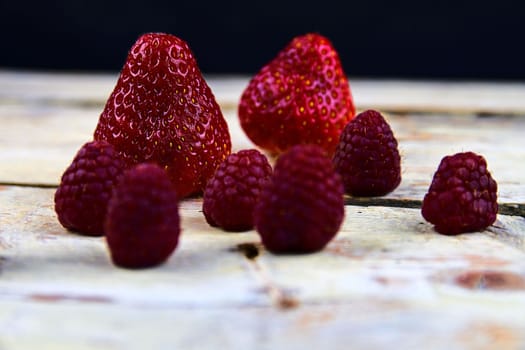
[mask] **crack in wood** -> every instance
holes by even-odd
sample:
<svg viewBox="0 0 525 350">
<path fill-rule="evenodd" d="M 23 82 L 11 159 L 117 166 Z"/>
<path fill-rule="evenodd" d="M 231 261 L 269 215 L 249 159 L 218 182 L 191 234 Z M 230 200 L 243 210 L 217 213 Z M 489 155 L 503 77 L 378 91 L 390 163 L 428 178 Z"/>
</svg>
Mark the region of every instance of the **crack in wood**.
<svg viewBox="0 0 525 350">
<path fill-rule="evenodd" d="M 299 306 L 299 300 L 284 289 L 276 284 L 271 278 L 267 269 L 261 261 L 258 258 L 264 249 L 261 243 L 255 243 L 249 242 L 239 244 L 232 250 L 239 252 L 246 258 L 251 271 L 261 285 L 264 292 L 268 294 L 270 300 L 278 309 L 285 310 L 293 309 Z"/>
<path fill-rule="evenodd" d="M 498 214 L 513 216 L 518 216 L 525 217 L 525 204 L 515 203 L 499 203 L 499 207 Z"/>
<path fill-rule="evenodd" d="M 344 202 L 345 205 L 369 207 L 367 206 L 375 206 L 412 209 L 421 209 L 422 202 L 421 200 L 380 197 L 352 197 L 345 195 Z M 498 214 L 503 215 L 525 217 L 525 203 L 498 203 L 499 207 Z M 58 188 L 58 184 L 44 183 L 27 183 L 5 182 L 0 181 L 0 186 L 8 186 L 32 188 L 54 189 Z"/>
<path fill-rule="evenodd" d="M 0 181 L 0 186 L 25 187 L 23 188 L 35 188 L 50 189 L 54 189 L 58 188 L 58 184 L 44 183 L 26 183 L 8 182 L 4 182 Z"/>
<path fill-rule="evenodd" d="M 344 205 L 361 206 L 375 206 L 392 207 L 407 208 L 416 209 L 420 209 L 422 203 L 420 200 L 400 199 L 380 197 L 353 197 L 345 196 L 344 201 Z"/>
<path fill-rule="evenodd" d="M 240 243 L 242 244 L 238 244 L 234 250 L 235 251 L 241 252 L 247 259 L 252 260 L 256 259 L 260 254 L 261 250 L 263 249 L 262 244 L 258 243 Z"/>
<path fill-rule="evenodd" d="M 525 243 L 522 237 L 521 237 L 505 227 L 504 225 L 500 226 L 500 223 L 496 222 L 495 224 L 489 227 L 485 231 L 489 236 L 503 243 L 511 246 L 521 250 L 525 250 Z"/>
<path fill-rule="evenodd" d="M 345 205 L 360 206 L 373 206 L 390 207 L 414 209 L 421 209 L 422 201 L 420 200 L 374 197 L 352 197 L 346 196 L 344 201 Z M 517 203 L 498 203 L 499 208 L 498 213 L 500 215 L 517 216 L 525 217 L 525 204 Z"/>
<path fill-rule="evenodd" d="M 4 256 L 0 256 L 0 273 L 4 272 L 3 271 L 3 266 L 8 259 Z M 2 246 L 1 243 L 2 243 L 0 240 L 0 247 Z"/>
</svg>

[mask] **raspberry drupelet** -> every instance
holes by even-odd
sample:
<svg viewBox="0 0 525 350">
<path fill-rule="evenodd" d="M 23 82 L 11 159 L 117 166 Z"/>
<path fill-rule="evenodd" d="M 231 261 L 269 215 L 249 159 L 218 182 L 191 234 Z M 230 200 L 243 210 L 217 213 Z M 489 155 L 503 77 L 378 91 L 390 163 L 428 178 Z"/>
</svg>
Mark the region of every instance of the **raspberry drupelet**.
<svg viewBox="0 0 525 350">
<path fill-rule="evenodd" d="M 320 147 L 313 145 L 296 145 L 280 156 L 277 161 L 270 182 L 263 188 L 254 212 L 255 226 L 261 237 L 263 245 L 270 251 L 276 253 L 308 253 L 321 250 L 336 236 L 344 217 L 343 187 L 340 176 L 334 170 L 331 161 Z"/>
<path fill-rule="evenodd" d="M 487 163 L 483 156 L 470 152 L 465 152 L 444 157 L 434 175 L 429 189 L 423 200 L 422 215 L 427 221 L 433 224 L 436 231 L 443 234 L 450 235 L 483 230 L 495 222 L 498 210 L 497 197 L 497 184 L 487 169 Z"/>
<path fill-rule="evenodd" d="M 335 152 L 333 160 L 336 171 L 341 174 L 345 188 L 345 192 L 353 196 L 383 196 L 393 191 L 401 183 L 401 160 L 396 139 L 389 125 L 379 112 L 372 110 L 368 110 L 358 115 L 346 125 L 341 135 L 340 140 Z"/>
<path fill-rule="evenodd" d="M 231 154 L 221 163 L 215 173 L 206 186 L 203 199 L 203 212 L 208 223 L 212 226 L 216 226 L 228 231 L 245 231 L 253 228 L 253 209 L 259 197 L 261 188 L 269 181 L 272 169 L 266 157 L 259 150 L 252 149 L 248 150 L 242 150 L 237 153 Z"/>
<path fill-rule="evenodd" d="M 124 169 L 124 162 L 113 146 L 104 141 L 93 141 L 85 144 L 81 147 L 71 164 L 62 175 L 61 182 L 54 196 L 55 209 L 59 221 L 66 229 L 82 234 L 92 236 L 99 236 L 104 234 L 103 224 L 105 219 L 108 202 L 114 186 L 118 181 Z"/>
</svg>

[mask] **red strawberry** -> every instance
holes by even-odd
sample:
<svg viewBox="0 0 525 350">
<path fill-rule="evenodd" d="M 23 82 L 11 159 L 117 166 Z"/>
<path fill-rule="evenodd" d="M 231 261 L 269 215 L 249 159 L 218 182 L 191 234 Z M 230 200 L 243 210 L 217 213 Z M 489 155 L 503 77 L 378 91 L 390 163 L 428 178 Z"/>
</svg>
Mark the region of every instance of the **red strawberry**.
<svg viewBox="0 0 525 350">
<path fill-rule="evenodd" d="M 217 226 L 229 231 L 243 231 L 253 228 L 253 209 L 258 199 L 261 188 L 268 182 L 272 169 L 266 157 L 257 150 L 243 150 L 237 153 L 230 154 L 218 168 L 215 174 L 206 186 L 203 201 L 203 212 L 208 223 L 213 226 Z"/>
<path fill-rule="evenodd" d="M 180 233 L 180 222 L 178 208 L 178 197 L 172 183 L 164 170 L 154 163 L 144 163 L 136 166 L 125 172 L 121 180 L 115 188 L 108 205 L 108 211 L 105 223 L 106 238 L 114 264 L 122 267 L 133 268 L 151 267 L 162 263 L 170 256 L 177 246 Z"/>
<path fill-rule="evenodd" d="M 277 161 L 270 181 L 262 190 L 254 211 L 254 217 L 255 225 L 265 247 L 270 251 L 277 253 L 306 253 L 321 250 L 337 234 L 344 217 L 343 186 L 340 176 L 334 170 L 331 161 L 320 147 L 313 145 L 296 145 L 280 156 Z"/>
<path fill-rule="evenodd" d="M 55 208 L 59 222 L 66 228 L 85 235 L 96 236 L 104 235 L 103 225 L 107 209 L 107 204 L 114 186 L 118 181 L 124 169 L 124 163 L 119 155 L 110 144 L 104 141 L 94 141 L 84 144 L 78 152 L 71 164 L 62 175 L 61 182 L 54 196 Z"/>
<path fill-rule="evenodd" d="M 401 182 L 401 163 L 397 141 L 388 123 L 378 111 L 368 110 L 357 115 L 344 129 L 341 135 L 340 140 L 333 159 L 335 169 L 341 174 L 345 188 L 345 192 L 354 196 L 381 196 L 393 191 Z"/>
<path fill-rule="evenodd" d="M 218 166 L 230 152 L 231 144 L 228 128 L 213 94 L 202 76 L 192 52 L 184 41 L 172 35 L 159 33 L 150 33 L 140 37 L 131 49 L 117 83 L 104 108 L 94 134 L 95 140 L 107 140 L 123 155 L 128 167 L 140 162 L 153 161 L 166 169 L 181 198 L 201 191 Z"/>
<path fill-rule="evenodd" d="M 342 129 L 354 117 L 355 109 L 348 81 L 337 53 L 328 39 L 318 34 L 308 34 L 295 38 L 269 63 L 261 69 L 251 81 L 242 95 L 238 111 L 241 125 L 247 135 L 255 144 L 272 153 L 279 153 L 296 144 L 317 144 L 331 155 L 335 149 Z"/>
<path fill-rule="evenodd" d="M 472 152 L 465 152 L 444 157 L 434 175 L 430 188 L 423 201 L 422 214 L 425 219 L 434 225 L 436 231 L 443 234 L 451 235 L 482 230 L 494 223 L 498 212 L 497 195 L 497 184 L 487 169 L 487 163 L 483 157 Z"/>
</svg>

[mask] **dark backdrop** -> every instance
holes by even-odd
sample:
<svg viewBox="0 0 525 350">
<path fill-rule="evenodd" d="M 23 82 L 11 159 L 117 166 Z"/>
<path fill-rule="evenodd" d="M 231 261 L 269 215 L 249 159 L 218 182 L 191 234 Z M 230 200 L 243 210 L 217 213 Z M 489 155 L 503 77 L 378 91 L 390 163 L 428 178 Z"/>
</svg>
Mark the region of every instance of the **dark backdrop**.
<svg viewBox="0 0 525 350">
<path fill-rule="evenodd" d="M 0 0 L 0 27 L 2 38 L 0 44 L 0 67 L 86 71 L 119 71 L 129 48 L 141 33 L 153 31 L 162 31 L 174 34 L 186 40 L 195 53 L 201 69 L 206 73 L 254 73 L 277 53 L 293 36 L 309 32 L 318 32 L 330 38 L 339 52 L 346 72 L 351 76 L 382 77 L 525 80 L 525 8 L 521 0 L 437 1 L 412 0 L 406 1 L 384 0 L 339 1 L 329 0 L 287 2 L 283 0 L 252 1 L 248 0 L 218 1 L 136 1 L 66 0 L 50 2 Z"/>
</svg>

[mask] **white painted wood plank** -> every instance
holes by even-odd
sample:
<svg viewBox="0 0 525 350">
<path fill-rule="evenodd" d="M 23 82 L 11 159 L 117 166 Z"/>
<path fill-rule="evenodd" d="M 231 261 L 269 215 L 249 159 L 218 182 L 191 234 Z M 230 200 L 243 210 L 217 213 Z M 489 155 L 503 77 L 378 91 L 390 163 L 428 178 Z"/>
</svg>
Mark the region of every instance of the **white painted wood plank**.
<svg viewBox="0 0 525 350">
<path fill-rule="evenodd" d="M 54 106 L 6 104 L 0 106 L 0 120 L 4 124 L 0 131 L 0 183 L 23 184 L 31 184 L 53 186 L 59 183 L 62 174 L 74 157 L 79 148 L 85 143 L 93 139 L 93 134 L 102 110 L 97 107 L 83 108 L 64 106 Z M 233 151 L 254 147 L 242 130 L 235 115 L 231 112 L 224 112 L 233 142 Z"/>
<path fill-rule="evenodd" d="M 7 183 L 50 185 L 58 184 L 62 174 L 72 160 L 79 148 L 86 142 L 91 140 L 98 118 L 98 109 L 90 109 L 65 108 L 53 106 L 45 107 L 40 105 L 36 106 L 5 104 L 0 106 L 0 119 L 4 125 L 0 130 L 0 182 Z"/>
<path fill-rule="evenodd" d="M 267 298 L 254 284 L 244 257 L 235 250 L 237 244 L 255 237 L 255 232 L 232 235 L 209 228 L 200 210 L 202 204 L 196 200 L 183 201 L 180 208 L 182 233 L 178 248 L 166 263 L 158 268 L 133 271 L 114 267 L 111 262 L 104 238 L 86 237 L 70 233 L 60 226 L 55 216 L 53 204 L 54 189 L 42 189 L 15 187 L 2 187 L 0 191 L 0 253 L 1 259 L 0 299 L 58 300 L 97 301 L 105 303 L 120 303 L 133 305 L 137 307 L 161 307 L 174 304 L 183 307 L 219 307 L 227 305 L 253 305 L 264 304 Z"/>
<path fill-rule="evenodd" d="M 489 170 L 494 178 L 498 183 L 498 201 L 505 203 L 525 203 L 525 147 L 523 147 L 522 134 L 525 129 L 525 119 L 518 117 L 479 117 L 472 115 L 427 115 L 413 114 L 404 116 L 390 115 L 386 115 L 399 142 L 399 147 L 402 158 L 402 182 L 397 190 L 386 197 L 393 198 L 399 198 L 422 199 L 428 189 L 433 175 L 443 157 L 460 152 L 472 151 L 482 155 L 486 158 Z"/>
<path fill-rule="evenodd" d="M 207 225 L 200 210 L 200 198 L 181 202 L 183 232 L 179 248 L 164 266 L 142 271 L 129 271 L 112 266 L 103 238 L 83 237 L 66 232 L 57 222 L 53 209 L 53 189 L 0 185 L 0 330 L 0 349 L 141 349 L 148 348 L 215 349 L 261 349 L 346 348 L 375 349 L 396 346 L 406 349 L 525 349 L 525 235 L 525 218 L 499 215 L 496 224 L 484 232 L 452 237 L 437 235 L 416 209 L 347 206 L 344 225 L 335 240 L 321 253 L 305 255 L 274 255 L 263 251 L 255 231 L 238 234 L 225 233 Z M 350 80 L 358 107 L 383 109 L 396 112 L 426 111 L 434 114 L 386 114 L 399 140 L 403 157 L 404 179 L 402 185 L 386 199 L 421 199 L 442 155 L 469 150 L 484 154 L 500 187 L 500 202 L 525 203 L 525 152 L 521 141 L 525 120 L 519 117 L 478 118 L 471 113 L 525 114 L 525 84 L 439 83 Z M 82 144 L 90 139 L 101 109 L 116 80 L 116 75 L 86 75 L 0 71 L 0 183 L 56 185 L 61 174 Z M 236 104 L 248 77 L 209 77 L 209 82 L 223 108 L 232 133 L 234 150 L 253 147 L 237 123 Z M 258 256 L 250 260 L 243 255 L 249 250 Z"/>
<path fill-rule="evenodd" d="M 115 85 L 118 77 L 117 73 L 111 74 L 89 73 L 84 74 L 49 72 L 5 70 L 0 70 L 0 101 L 11 103 L 20 103 L 28 105 L 33 104 L 58 104 L 62 103 L 69 104 L 73 103 L 86 104 L 104 105 Z"/>
<path fill-rule="evenodd" d="M 385 349 L 395 344 L 396 348 L 414 349 L 522 349 L 525 343 L 524 328 L 515 322 L 516 313 L 511 303 L 502 303 L 497 311 L 489 307 L 471 308 L 468 300 L 457 299 L 449 302 L 447 309 L 438 304 L 418 305 L 388 302 L 372 299 L 356 299 L 347 304 L 316 305 L 285 311 L 268 308 L 198 309 L 152 308 L 131 308 L 121 305 L 62 303 L 0 302 L 0 324 L 4 331 L 0 336 L 0 346 L 6 350 L 13 350 L 34 348 L 45 349 L 176 349 L 233 349 L 290 350 L 331 348 L 339 349 Z"/>
<path fill-rule="evenodd" d="M 521 306 L 515 311 L 520 313 L 525 304 L 525 222 L 525 218 L 501 216 L 495 225 L 499 228 L 484 232 L 449 237 L 435 233 L 430 224 L 426 223 L 418 210 L 413 209 L 347 206 L 344 225 L 335 240 L 328 245 L 322 254 L 294 255 L 278 255 L 264 253 L 255 262 L 287 296 L 311 303 L 331 302 L 336 303 L 355 298 L 375 298 L 420 303 L 444 303 L 449 298 L 472 298 L 473 306 L 482 300 L 497 303 L 507 300 L 511 300 Z M 466 282 L 478 279 L 487 271 L 494 271 L 498 273 L 487 277 L 497 279 L 499 284 L 479 286 L 485 293 L 472 293 L 471 285 Z M 507 235 L 500 240 L 495 236 Z M 492 293 L 495 289 L 501 293 Z M 505 294 L 500 290 L 509 290 Z"/>
<path fill-rule="evenodd" d="M 399 188 L 386 198 L 421 200 L 428 189 L 433 175 L 442 157 L 446 155 L 464 151 L 473 151 L 484 155 L 488 162 L 489 168 L 499 185 L 499 200 L 503 203 L 525 203 L 525 147 L 522 147 L 522 132 L 525 128 L 525 118 L 515 117 L 486 117 L 447 115 L 406 115 L 386 114 L 397 138 L 402 156 L 402 182 Z M 5 127 L 0 128 L 0 182 L 4 183 L 57 185 L 63 172 L 69 164 L 82 144 L 91 140 L 101 109 L 95 107 L 89 108 L 79 108 L 67 106 L 40 106 L 4 105 L 0 108 L 0 119 Z M 241 128 L 235 111 L 227 110 L 224 114 L 229 125 L 234 151 L 254 147 Z"/>
<path fill-rule="evenodd" d="M 258 244 L 258 237 L 254 231 L 238 234 L 226 233 L 206 225 L 200 209 L 200 199 L 186 200 L 181 203 L 183 234 L 180 247 L 164 266 L 142 271 L 130 271 L 117 268 L 110 264 L 103 238 L 84 237 L 68 233 L 58 225 L 52 209 L 53 189 L 20 188 L 7 186 L 0 189 L 0 328 L 0 348 L 83 349 L 95 347 L 105 349 L 182 348 L 186 349 L 243 348 L 263 349 L 346 348 L 375 349 L 394 345 L 409 349 L 475 349 L 486 348 L 519 349 L 525 346 L 525 248 L 525 218 L 500 216 L 495 229 L 482 233 L 450 237 L 435 234 L 414 209 L 347 206 L 345 222 L 339 235 L 321 253 L 304 255 L 274 255 L 263 251 L 253 260 L 245 259 L 235 248 L 240 244 Z M 283 305 L 275 296 L 295 301 Z"/>
<path fill-rule="evenodd" d="M 356 79 L 350 81 L 355 101 L 358 108 L 365 109 L 369 108 L 395 112 L 457 113 L 464 114 L 480 113 L 487 114 L 525 115 L 525 83 L 485 82 L 461 81 L 435 81 L 431 82 L 419 81 L 389 80 L 378 79 L 374 80 Z"/>
<path fill-rule="evenodd" d="M 525 115 L 525 83 L 517 82 L 436 81 L 432 82 L 418 81 L 353 78 L 349 77 L 350 83 L 355 102 L 359 109 L 376 109 L 395 112 L 419 112 L 512 114 Z M 117 80 L 118 74 L 87 74 L 44 72 L 35 72 L 0 70 L 0 101 L 16 101 L 22 103 L 74 103 L 88 105 L 104 105 Z M 211 76 L 206 78 L 222 108 L 236 109 L 241 95 L 250 80 L 251 76 Z"/>
<path fill-rule="evenodd" d="M 356 107 L 360 110 L 376 109 L 388 112 L 405 113 L 444 113 L 467 114 L 525 115 L 525 82 L 486 82 L 464 81 L 431 81 L 375 79 L 354 78 L 350 77 L 349 82 Z M 251 77 L 247 76 L 232 77 L 212 76 L 207 79 L 219 102 L 225 108 L 236 109 L 243 91 L 246 87 Z"/>
</svg>

